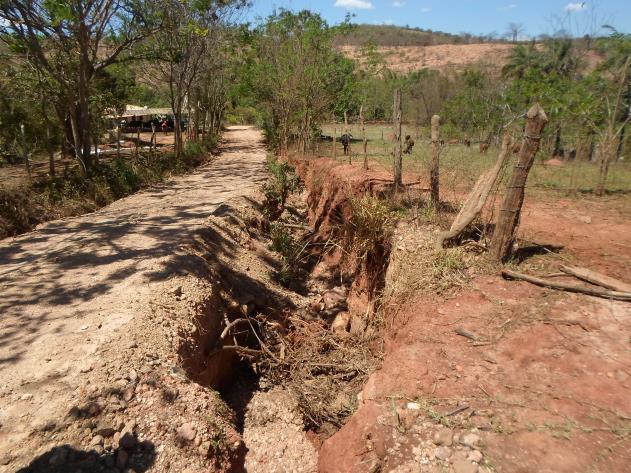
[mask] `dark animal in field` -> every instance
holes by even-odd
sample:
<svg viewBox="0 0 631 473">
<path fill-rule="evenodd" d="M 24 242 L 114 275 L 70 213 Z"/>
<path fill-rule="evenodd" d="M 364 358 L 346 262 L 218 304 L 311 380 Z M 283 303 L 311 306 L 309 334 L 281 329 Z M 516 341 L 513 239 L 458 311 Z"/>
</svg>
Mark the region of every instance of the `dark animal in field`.
<svg viewBox="0 0 631 473">
<path fill-rule="evenodd" d="M 406 135 L 405 140 L 405 145 L 404 154 L 411 154 L 413 148 L 415 144 L 414 140 L 412 139 L 410 135 Z"/>
<path fill-rule="evenodd" d="M 479 149 L 480 153 L 484 154 L 488 151 L 489 147 L 489 143 L 487 142 L 482 141 L 479 145 Z"/>
<path fill-rule="evenodd" d="M 441 146 L 444 146 L 445 144 L 445 142 L 442 138 L 439 142 Z"/>
<path fill-rule="evenodd" d="M 350 149 L 350 144 L 352 139 L 352 135 L 349 133 L 344 133 L 340 138 L 340 140 L 343 146 L 344 154 L 345 155 L 347 155 Z"/>
<path fill-rule="evenodd" d="M 463 142 L 464 145 L 468 147 L 472 146 L 471 145 L 471 140 L 469 139 L 464 139 Z"/>
<path fill-rule="evenodd" d="M 575 148 L 568 150 L 567 156 L 569 160 L 574 160 L 576 157 L 577 151 Z"/>
</svg>

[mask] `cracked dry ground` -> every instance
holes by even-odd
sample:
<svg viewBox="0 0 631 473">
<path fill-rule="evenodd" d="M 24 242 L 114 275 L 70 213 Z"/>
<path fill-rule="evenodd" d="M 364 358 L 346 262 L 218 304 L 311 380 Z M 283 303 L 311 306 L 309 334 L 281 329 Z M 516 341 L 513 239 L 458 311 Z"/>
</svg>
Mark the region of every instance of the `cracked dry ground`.
<svg viewBox="0 0 631 473">
<path fill-rule="evenodd" d="M 225 413 L 226 425 L 217 425 L 216 432 L 201 429 L 195 422 L 226 407 L 213 391 L 187 381 L 178 365 L 176 339 L 185 331 L 194 332 L 193 313 L 212 303 L 208 295 L 214 290 L 202 263 L 187 250 L 213 212 L 224 203 L 251 195 L 265 179 L 265 150 L 260 132 L 248 127 L 232 127 L 224 136 L 221 155 L 192 173 L 121 200 L 94 213 L 80 217 L 50 222 L 27 234 L 0 242 L 0 473 L 15 472 L 30 465 L 30 471 L 208 471 L 210 455 L 198 454 L 205 448 L 208 453 L 219 441 L 235 450 L 242 449 L 240 437 L 232 428 L 231 413 Z M 173 314 L 182 315 L 183 323 L 158 314 L 166 305 Z M 188 450 L 178 450 L 178 441 L 190 443 Z M 101 455 L 95 464 L 94 451 Z"/>
</svg>

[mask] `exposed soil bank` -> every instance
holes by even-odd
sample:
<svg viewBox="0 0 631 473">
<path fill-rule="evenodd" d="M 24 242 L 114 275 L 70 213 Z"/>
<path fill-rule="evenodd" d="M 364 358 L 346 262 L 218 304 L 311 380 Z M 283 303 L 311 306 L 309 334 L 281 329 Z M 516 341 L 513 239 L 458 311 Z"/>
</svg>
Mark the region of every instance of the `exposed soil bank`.
<svg viewBox="0 0 631 473">
<path fill-rule="evenodd" d="M 631 307 L 624 303 L 542 289 L 523 283 L 506 281 L 494 273 L 474 264 L 464 266 L 465 286 L 438 296 L 411 284 L 408 292 L 394 301 L 398 309 L 390 320 L 383 367 L 372 375 L 362 392 L 358 410 L 344 426 L 321 446 L 319 472 L 395 471 L 400 472 L 488 472 L 551 472 L 625 471 L 631 458 L 627 445 L 631 414 L 626 403 L 631 379 L 628 343 Z M 603 202 L 565 201 L 540 203 L 530 201 L 524 213 L 520 236 L 539 243 L 566 245 L 559 258 L 544 251 L 524 252 L 523 271 L 536 274 L 554 273 L 556 264 L 569 260 L 630 281 L 631 242 L 627 233 L 612 244 L 608 241 L 629 218 L 628 208 L 608 207 Z M 423 267 L 430 255 L 418 242 L 435 229 L 412 225 L 400 227 L 389 269 L 397 268 L 402 279 Z M 460 327 L 480 337 L 474 342 L 454 332 Z"/>
</svg>

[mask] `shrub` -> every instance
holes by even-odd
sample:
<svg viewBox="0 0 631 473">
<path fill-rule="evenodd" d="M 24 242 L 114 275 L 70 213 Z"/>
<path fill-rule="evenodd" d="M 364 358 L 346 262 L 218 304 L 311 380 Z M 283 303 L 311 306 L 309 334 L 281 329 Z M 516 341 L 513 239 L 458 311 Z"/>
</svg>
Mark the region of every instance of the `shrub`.
<svg viewBox="0 0 631 473">
<path fill-rule="evenodd" d="M 264 211 L 267 217 L 271 220 L 277 220 L 285 209 L 286 201 L 290 194 L 302 190 L 301 182 L 299 177 L 295 172 L 295 168 L 287 163 L 278 161 L 277 159 L 270 159 L 267 164 L 267 168 L 270 174 L 270 179 L 264 184 L 262 189 L 265 197 L 264 206 Z"/>
</svg>

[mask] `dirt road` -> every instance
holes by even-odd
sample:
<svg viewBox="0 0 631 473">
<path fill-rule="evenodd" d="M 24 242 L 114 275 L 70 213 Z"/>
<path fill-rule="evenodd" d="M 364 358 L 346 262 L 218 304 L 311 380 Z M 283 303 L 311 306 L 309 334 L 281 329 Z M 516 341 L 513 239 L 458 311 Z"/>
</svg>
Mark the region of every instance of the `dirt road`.
<svg viewBox="0 0 631 473">
<path fill-rule="evenodd" d="M 225 135 L 222 154 L 211 163 L 186 176 L 176 178 L 156 187 L 121 200 L 92 214 L 45 224 L 33 232 L 0 243 L 0 472 L 14 471 L 48 447 L 32 442 L 34 432 L 52 431 L 73 405 L 77 395 L 99 377 L 109 353 L 120 350 L 121 339 L 133 344 L 138 320 L 168 279 L 191 270 L 181 258 L 182 250 L 212 211 L 229 199 L 247 195 L 264 180 L 265 151 L 259 131 L 244 127 L 233 127 Z"/>
</svg>

